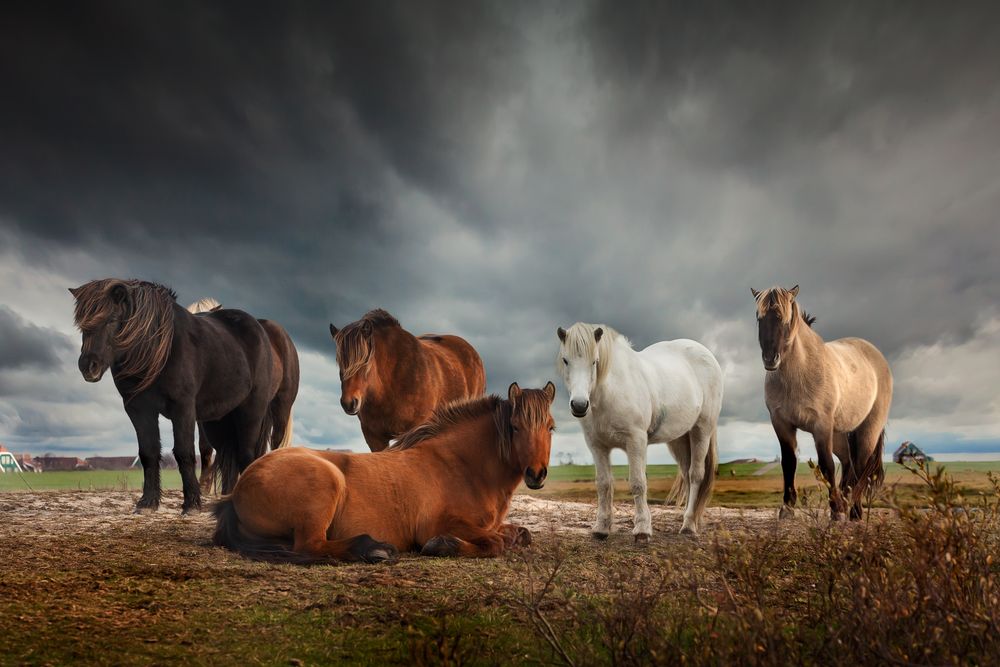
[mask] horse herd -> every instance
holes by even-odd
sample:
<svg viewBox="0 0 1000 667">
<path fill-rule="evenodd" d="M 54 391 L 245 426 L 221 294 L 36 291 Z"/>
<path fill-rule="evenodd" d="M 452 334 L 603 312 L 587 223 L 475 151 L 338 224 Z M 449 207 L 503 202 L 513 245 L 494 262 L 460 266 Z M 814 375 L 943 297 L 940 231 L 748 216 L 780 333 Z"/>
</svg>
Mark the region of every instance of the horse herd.
<svg viewBox="0 0 1000 667">
<path fill-rule="evenodd" d="M 174 449 L 183 482 L 183 513 L 201 508 L 201 489 L 211 487 L 215 473 L 224 498 L 215 505 L 215 543 L 255 558 L 304 562 L 337 560 L 375 562 L 393 559 L 399 551 L 419 551 L 424 555 L 491 556 L 531 541 L 527 529 L 505 522 L 511 497 L 520 483 L 540 489 L 546 480 L 554 421 L 550 411 L 557 389 L 551 381 L 539 390 L 510 385 L 506 398 L 485 395 L 486 377 L 481 357 L 468 342 L 454 335 L 411 335 L 387 311 L 375 310 L 340 329 L 330 324 L 342 386 L 341 407 L 358 418 L 370 455 L 290 447 L 293 405 L 298 391 L 300 362 L 293 342 L 281 325 L 205 299 L 184 309 L 170 288 L 146 281 L 103 279 L 70 290 L 76 301 L 74 320 L 83 337 L 78 367 L 86 381 L 98 382 L 109 368 L 136 433 L 145 482 L 136 512 L 156 510 L 160 500 L 160 414 L 172 421 Z M 581 323 L 559 329 L 556 365 L 595 462 L 598 503 L 593 537 L 605 540 L 613 530 L 612 448 L 625 449 L 635 510 L 634 540 L 643 544 L 653 534 L 645 484 L 647 448 L 650 443 L 666 443 L 680 468 L 672 494 L 686 505 L 681 532 L 696 533 L 712 491 L 718 459 L 718 421 L 723 401 L 723 373 L 712 352 L 693 340 L 664 341 L 636 352 L 626 337 L 607 326 Z M 783 518 L 795 505 L 796 430 L 809 431 L 815 439 L 820 469 L 829 485 L 832 519 L 859 518 L 865 490 L 883 481 L 884 430 L 892 395 L 892 379 L 886 359 L 869 342 L 852 337 L 826 343 L 811 327 L 814 320 L 799 307 L 796 288 L 753 291 L 765 377 L 765 400 L 780 446 L 784 485 Z M 201 487 L 195 473 L 195 429 L 202 456 Z M 841 480 L 837 485 L 834 454 L 841 460 Z"/>
</svg>

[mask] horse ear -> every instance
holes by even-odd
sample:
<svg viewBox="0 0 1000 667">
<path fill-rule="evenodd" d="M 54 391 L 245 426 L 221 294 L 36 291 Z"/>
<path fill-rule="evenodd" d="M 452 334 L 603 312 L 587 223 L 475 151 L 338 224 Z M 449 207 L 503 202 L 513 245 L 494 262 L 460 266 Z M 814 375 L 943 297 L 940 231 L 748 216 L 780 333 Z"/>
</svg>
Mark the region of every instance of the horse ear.
<svg viewBox="0 0 1000 667">
<path fill-rule="evenodd" d="M 330 333 L 334 340 L 336 339 L 336 335 L 338 332 L 338 328 L 336 327 L 331 323 L 330 322 L 329 327 Z"/>
<path fill-rule="evenodd" d="M 556 388 L 553 382 L 549 381 L 545 386 L 543 390 L 544 393 L 550 403 L 554 402 L 556 392 Z"/>
<path fill-rule="evenodd" d="M 366 319 L 362 325 L 362 330 L 365 336 L 371 336 L 373 329 L 373 325 L 371 321 Z"/>
<path fill-rule="evenodd" d="M 750 290 L 752 294 L 755 299 L 758 298 L 761 292 L 751 287 Z"/>
<path fill-rule="evenodd" d="M 68 290 L 74 298 L 77 298 L 81 289 L 82 288 L 75 288 L 70 287 Z"/>
<path fill-rule="evenodd" d="M 109 295 L 112 301 L 116 304 L 123 304 L 128 298 L 128 289 L 124 284 L 118 283 L 113 286 L 110 290 Z"/>
<path fill-rule="evenodd" d="M 520 398 L 522 391 L 518 384 L 515 382 L 509 386 L 508 393 L 508 400 L 513 402 Z"/>
<path fill-rule="evenodd" d="M 565 342 L 567 334 L 566 330 L 564 328 L 560 327 L 558 328 L 557 329 L 557 335 L 561 342 Z"/>
<path fill-rule="evenodd" d="M 797 283 L 794 287 L 789 290 L 788 290 L 791 295 L 793 298 L 797 296 L 799 292 L 799 286 Z"/>
<path fill-rule="evenodd" d="M 603 328 L 599 327 L 597 328 L 594 330 L 595 341 L 599 343 L 604 333 Z"/>
</svg>

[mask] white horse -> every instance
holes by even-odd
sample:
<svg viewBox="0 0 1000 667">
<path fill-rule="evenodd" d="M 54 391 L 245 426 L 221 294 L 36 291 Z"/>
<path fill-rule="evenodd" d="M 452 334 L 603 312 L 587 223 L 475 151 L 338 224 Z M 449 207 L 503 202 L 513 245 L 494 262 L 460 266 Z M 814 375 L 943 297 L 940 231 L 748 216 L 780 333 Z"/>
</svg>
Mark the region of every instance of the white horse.
<svg viewBox="0 0 1000 667">
<path fill-rule="evenodd" d="M 647 542 L 653 530 L 647 500 L 646 463 L 649 443 L 666 443 L 678 464 L 682 483 L 689 490 L 681 533 L 696 534 L 714 484 L 717 455 L 717 424 L 722 405 L 723 383 L 722 370 L 711 352 L 695 341 L 683 339 L 656 343 L 637 353 L 626 338 L 607 326 L 577 323 L 566 330 L 559 328 L 560 350 L 557 365 L 569 393 L 571 413 L 581 420 L 586 441 L 595 461 L 598 498 L 597 520 L 592 529 L 594 537 L 605 540 L 612 530 L 614 483 L 610 460 L 611 448 L 624 448 L 628 458 L 630 487 L 635 505 L 633 537 L 637 543 Z"/>
</svg>

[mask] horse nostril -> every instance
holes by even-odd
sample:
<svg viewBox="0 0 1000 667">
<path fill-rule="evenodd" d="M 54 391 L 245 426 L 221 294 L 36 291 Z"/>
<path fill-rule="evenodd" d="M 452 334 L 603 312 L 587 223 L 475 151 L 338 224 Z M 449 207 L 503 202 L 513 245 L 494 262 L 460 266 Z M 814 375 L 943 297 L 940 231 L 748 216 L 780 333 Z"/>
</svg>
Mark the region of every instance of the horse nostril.
<svg viewBox="0 0 1000 667">
<path fill-rule="evenodd" d="M 576 401 L 571 401 L 570 405 L 572 410 L 576 414 L 585 414 L 589 406 L 589 401 L 581 400 Z"/>
</svg>

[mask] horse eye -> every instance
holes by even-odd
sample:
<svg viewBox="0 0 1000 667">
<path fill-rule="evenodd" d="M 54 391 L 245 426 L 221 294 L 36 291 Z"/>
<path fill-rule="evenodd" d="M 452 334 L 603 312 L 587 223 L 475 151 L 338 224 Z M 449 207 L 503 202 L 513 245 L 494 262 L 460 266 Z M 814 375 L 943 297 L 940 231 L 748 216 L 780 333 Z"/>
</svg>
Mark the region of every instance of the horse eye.
<svg viewBox="0 0 1000 667">
<path fill-rule="evenodd" d="M 562 359 L 564 365 L 568 365 L 568 360 L 565 358 Z"/>
<path fill-rule="evenodd" d="M 550 433 L 555 431 L 556 429 L 556 427 L 554 425 L 549 427 L 549 431 Z"/>
</svg>

